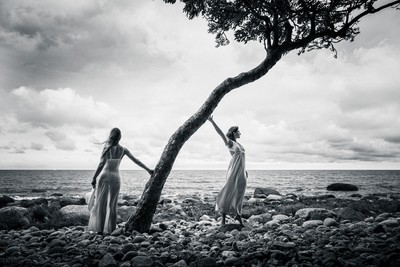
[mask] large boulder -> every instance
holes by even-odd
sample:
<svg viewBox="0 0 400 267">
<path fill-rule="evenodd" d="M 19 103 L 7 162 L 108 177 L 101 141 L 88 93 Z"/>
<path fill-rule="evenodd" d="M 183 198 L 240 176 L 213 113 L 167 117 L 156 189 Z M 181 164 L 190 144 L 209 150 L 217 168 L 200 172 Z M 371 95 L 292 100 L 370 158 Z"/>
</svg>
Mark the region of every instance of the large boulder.
<svg viewBox="0 0 400 267">
<path fill-rule="evenodd" d="M 267 195 L 281 195 L 278 191 L 272 188 L 256 188 L 254 192 L 254 198 L 265 198 L 269 196 Z"/>
<path fill-rule="evenodd" d="M 6 229 L 4 230 L 14 229 L 18 229 L 23 228 L 29 225 L 30 223 L 29 219 L 27 218 L 28 210 L 27 208 L 19 207 L 4 207 L 0 209 L 0 229 Z"/>
<path fill-rule="evenodd" d="M 72 224 L 78 224 L 87 223 L 89 219 L 90 215 L 87 205 L 69 205 L 60 209 L 60 212 L 66 220 Z"/>
<path fill-rule="evenodd" d="M 329 185 L 328 184 L 327 189 L 329 191 L 358 191 L 358 187 L 354 185 L 345 183 L 333 183 Z"/>
<path fill-rule="evenodd" d="M 7 196 L 1 196 L 0 199 L 0 208 L 7 206 L 8 202 L 9 203 L 15 202 L 13 201 L 15 200 Z"/>
<path fill-rule="evenodd" d="M 338 208 L 334 210 L 340 220 L 359 221 L 363 221 L 366 217 L 364 214 L 349 207 L 344 207 L 342 208 Z"/>
<path fill-rule="evenodd" d="M 295 217 L 304 219 L 305 220 L 324 220 L 327 218 L 335 218 L 336 216 L 336 214 L 332 211 L 322 208 L 304 208 L 299 210 L 295 213 Z"/>
</svg>

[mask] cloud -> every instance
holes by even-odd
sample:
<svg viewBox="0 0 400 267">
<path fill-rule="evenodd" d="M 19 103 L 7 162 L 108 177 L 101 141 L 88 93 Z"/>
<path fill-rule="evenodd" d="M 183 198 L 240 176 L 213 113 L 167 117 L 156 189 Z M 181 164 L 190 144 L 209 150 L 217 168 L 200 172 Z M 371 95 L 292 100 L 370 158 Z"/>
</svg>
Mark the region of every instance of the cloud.
<svg viewBox="0 0 400 267">
<path fill-rule="evenodd" d="M 75 90 L 69 88 L 51 89 L 46 89 L 41 91 L 37 91 L 31 88 L 21 87 L 12 91 L 15 103 L 15 107 L 13 111 L 18 121 L 28 123 L 34 126 L 47 127 L 54 127 L 66 125 L 73 125 L 87 128 L 104 127 L 108 127 L 113 118 L 117 115 L 117 112 L 104 102 L 95 101 L 93 97 L 89 96 L 84 97 L 79 95 Z"/>
<path fill-rule="evenodd" d="M 35 143 L 31 143 L 31 147 L 29 147 L 33 150 L 41 151 L 44 150 L 44 146 L 43 144 Z"/>
<path fill-rule="evenodd" d="M 76 148 L 75 142 L 71 139 L 67 137 L 64 133 L 52 130 L 53 131 L 47 131 L 45 134 L 46 136 L 50 138 L 51 141 L 53 141 L 53 143 L 57 149 L 64 150 L 75 150 Z"/>
</svg>

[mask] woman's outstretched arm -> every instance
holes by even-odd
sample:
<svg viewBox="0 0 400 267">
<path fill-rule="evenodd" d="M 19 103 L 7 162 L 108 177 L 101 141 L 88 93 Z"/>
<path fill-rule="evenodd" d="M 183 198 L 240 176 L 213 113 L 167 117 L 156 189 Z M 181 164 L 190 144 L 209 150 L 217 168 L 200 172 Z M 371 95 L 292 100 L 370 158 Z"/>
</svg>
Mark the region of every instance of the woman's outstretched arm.
<svg viewBox="0 0 400 267">
<path fill-rule="evenodd" d="M 124 148 L 124 154 L 126 155 L 136 164 L 147 171 L 150 175 L 152 175 L 154 171 L 149 168 L 138 159 L 131 154 L 130 151 L 126 148 Z"/>
<path fill-rule="evenodd" d="M 222 131 L 214 121 L 213 118 L 212 114 L 211 116 L 209 116 L 208 120 L 211 122 L 215 129 L 218 134 L 220 135 L 224 142 L 226 146 L 231 147 L 232 145 L 232 141 L 228 138 L 226 137 Z"/>
</svg>

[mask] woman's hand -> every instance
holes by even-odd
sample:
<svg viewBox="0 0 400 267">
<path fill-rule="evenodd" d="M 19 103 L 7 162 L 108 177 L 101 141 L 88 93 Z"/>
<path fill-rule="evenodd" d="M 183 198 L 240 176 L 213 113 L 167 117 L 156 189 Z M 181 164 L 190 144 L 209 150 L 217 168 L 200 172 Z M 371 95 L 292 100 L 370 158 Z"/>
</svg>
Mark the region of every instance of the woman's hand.
<svg viewBox="0 0 400 267">
<path fill-rule="evenodd" d="M 153 176 L 154 170 L 148 170 L 148 172 L 151 176 L 152 174 Z"/>
<path fill-rule="evenodd" d="M 208 119 L 211 123 L 213 120 L 213 115 L 210 115 L 208 118 Z"/>
</svg>

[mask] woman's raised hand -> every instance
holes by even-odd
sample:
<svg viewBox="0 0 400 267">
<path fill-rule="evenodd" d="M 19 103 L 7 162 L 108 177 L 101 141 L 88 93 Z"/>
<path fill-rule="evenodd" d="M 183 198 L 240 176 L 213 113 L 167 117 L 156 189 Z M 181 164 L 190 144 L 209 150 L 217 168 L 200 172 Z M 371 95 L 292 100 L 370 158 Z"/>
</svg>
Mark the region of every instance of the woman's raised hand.
<svg viewBox="0 0 400 267">
<path fill-rule="evenodd" d="M 210 115 L 208 118 L 208 119 L 210 122 L 213 121 L 213 115 Z"/>
</svg>

